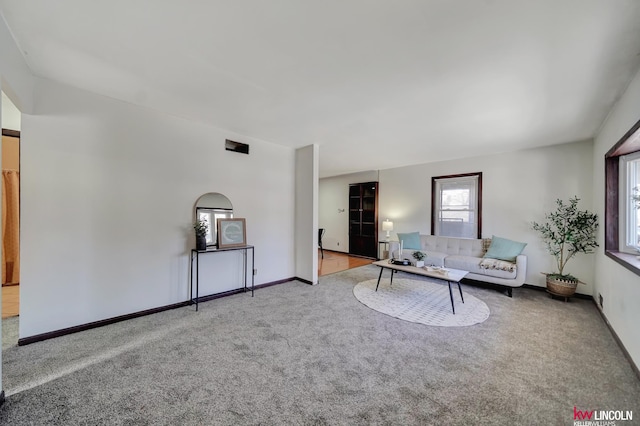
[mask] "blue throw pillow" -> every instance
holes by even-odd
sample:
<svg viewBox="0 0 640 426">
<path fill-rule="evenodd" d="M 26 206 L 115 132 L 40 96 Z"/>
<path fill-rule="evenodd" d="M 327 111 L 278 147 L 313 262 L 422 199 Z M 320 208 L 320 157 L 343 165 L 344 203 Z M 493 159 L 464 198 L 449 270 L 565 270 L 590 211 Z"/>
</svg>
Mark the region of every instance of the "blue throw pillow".
<svg viewBox="0 0 640 426">
<path fill-rule="evenodd" d="M 518 242 L 503 238 L 497 237 L 494 235 L 491 240 L 491 244 L 484 257 L 502 260 L 510 262 L 515 262 L 518 255 L 523 251 L 527 244 Z"/>
<path fill-rule="evenodd" d="M 420 237 L 419 232 L 413 232 L 411 233 L 398 233 L 398 238 L 402 245 L 403 249 L 418 250 L 422 250 Z"/>
</svg>

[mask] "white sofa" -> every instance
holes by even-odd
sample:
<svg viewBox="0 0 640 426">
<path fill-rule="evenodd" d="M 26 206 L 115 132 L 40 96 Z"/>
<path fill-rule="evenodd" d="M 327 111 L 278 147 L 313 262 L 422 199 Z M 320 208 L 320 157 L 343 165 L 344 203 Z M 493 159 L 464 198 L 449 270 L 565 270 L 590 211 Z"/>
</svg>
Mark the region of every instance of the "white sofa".
<svg viewBox="0 0 640 426">
<path fill-rule="evenodd" d="M 527 260 L 526 255 L 521 254 L 516 257 L 515 263 L 487 259 L 483 257 L 490 243 L 490 239 L 472 239 L 432 236 L 431 235 L 420 235 L 421 251 L 426 254 L 425 265 L 432 265 L 469 271 L 469 274 L 464 278 L 498 285 L 506 288 L 508 296 L 512 297 L 512 288 L 522 286 L 525 280 Z M 399 242 L 390 242 L 389 256 L 398 259 L 400 246 Z M 412 263 L 416 261 L 412 255 L 415 250 L 403 248 L 402 259 L 409 259 Z"/>
</svg>

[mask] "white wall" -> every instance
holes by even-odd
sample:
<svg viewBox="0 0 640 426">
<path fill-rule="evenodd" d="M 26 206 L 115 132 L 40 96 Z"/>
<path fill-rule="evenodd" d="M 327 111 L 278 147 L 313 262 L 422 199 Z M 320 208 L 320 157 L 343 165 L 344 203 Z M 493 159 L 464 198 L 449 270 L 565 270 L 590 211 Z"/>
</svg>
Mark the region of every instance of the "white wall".
<svg viewBox="0 0 640 426">
<path fill-rule="evenodd" d="M 640 298 L 640 277 L 605 256 L 602 246 L 598 251 L 595 261 L 595 278 L 596 285 L 593 293 L 597 301 L 597 295 L 601 294 L 603 298 L 603 311 L 608 320 L 630 354 L 636 365 L 640 367 Z M 604 165 L 604 155 L 640 118 L 640 71 L 629 86 L 610 114 L 595 140 L 593 169 L 594 169 L 593 197 L 595 201 L 596 210 L 600 217 L 604 217 L 604 196 L 605 188 Z M 599 233 L 600 244 L 604 247 L 604 231 L 602 228 Z"/>
<path fill-rule="evenodd" d="M 313 284 L 318 284 L 318 258 L 317 254 L 318 240 L 317 232 L 318 224 L 318 199 L 319 147 L 314 144 L 296 150 L 295 158 L 295 252 L 296 276 Z"/>
<path fill-rule="evenodd" d="M 430 234 L 431 208 L 431 177 L 437 176 L 477 172 L 483 172 L 483 214 L 482 237 L 499 236 L 528 243 L 524 253 L 528 255 L 527 285 L 545 286 L 544 277 L 540 272 L 553 272 L 555 264 L 554 259 L 546 252 L 538 235 L 530 229 L 530 222 L 544 220 L 544 213 L 555 209 L 556 198 L 568 199 L 576 194 L 581 200 L 579 208 L 592 210 L 593 141 L 586 141 L 489 156 L 425 164 L 380 171 L 380 189 L 379 218 L 390 218 L 394 223 L 393 239 L 397 239 L 396 233 L 418 231 L 424 234 Z M 572 273 L 589 285 L 580 287 L 578 291 L 585 294 L 592 294 L 593 282 L 593 255 L 579 255 L 568 263 L 566 272 Z"/>
<path fill-rule="evenodd" d="M 246 217 L 248 243 L 256 246 L 256 284 L 294 277 L 294 150 L 245 137 L 205 125 L 170 116 L 48 81 L 39 79 L 35 91 L 35 113 L 22 118 L 22 182 L 21 301 L 20 334 L 22 338 L 54 330 L 188 300 L 188 251 L 195 245 L 192 224 L 194 203 L 200 195 L 209 192 L 222 192 L 232 201 L 236 217 Z M 224 149 L 225 137 L 251 144 L 250 156 L 229 152 Z M 215 278 L 204 273 L 203 285 Z M 208 260 L 219 263 L 224 271 L 223 260 Z"/>
<path fill-rule="evenodd" d="M 19 131 L 21 128 L 21 114 L 20 112 L 13 103 L 4 92 L 1 93 L 2 99 L 2 128 L 7 129 Z"/>
<path fill-rule="evenodd" d="M 367 172 L 355 173 L 320 179 L 319 186 L 319 228 L 325 228 L 325 233 L 323 239 L 323 248 L 340 252 L 349 253 L 349 185 L 354 183 L 373 182 L 378 182 L 378 171 L 368 171 Z M 382 217 L 379 221 L 385 220 Z"/>
</svg>

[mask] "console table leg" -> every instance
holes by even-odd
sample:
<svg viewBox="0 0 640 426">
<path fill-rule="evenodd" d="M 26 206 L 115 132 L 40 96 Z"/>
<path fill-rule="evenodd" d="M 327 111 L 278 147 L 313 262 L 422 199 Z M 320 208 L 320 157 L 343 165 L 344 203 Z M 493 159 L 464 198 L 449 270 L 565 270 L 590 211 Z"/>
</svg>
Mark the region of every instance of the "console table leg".
<svg viewBox="0 0 640 426">
<path fill-rule="evenodd" d="M 191 253 L 190 258 L 190 303 L 192 306 L 193 302 L 193 260 L 194 256 L 193 253 Z"/>
<path fill-rule="evenodd" d="M 196 312 L 198 311 L 199 297 L 199 254 L 196 254 Z"/>
<path fill-rule="evenodd" d="M 244 289 L 245 294 L 247 290 L 247 250 L 246 248 L 243 252 L 243 269 Z"/>
</svg>

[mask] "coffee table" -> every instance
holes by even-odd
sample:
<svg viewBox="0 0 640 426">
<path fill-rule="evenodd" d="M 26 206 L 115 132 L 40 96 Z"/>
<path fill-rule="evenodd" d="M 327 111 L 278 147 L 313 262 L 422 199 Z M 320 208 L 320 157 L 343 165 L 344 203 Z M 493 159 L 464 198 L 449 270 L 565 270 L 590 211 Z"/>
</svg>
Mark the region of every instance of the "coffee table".
<svg viewBox="0 0 640 426">
<path fill-rule="evenodd" d="M 392 285 L 393 275 L 399 271 L 417 275 L 425 276 L 442 280 L 447 281 L 449 289 L 451 303 L 453 314 L 455 314 L 454 302 L 452 293 L 451 284 L 453 282 L 457 283 L 463 304 L 464 302 L 463 294 L 461 289 L 460 282 L 468 273 L 468 271 L 460 270 L 449 268 L 440 268 L 440 271 L 426 269 L 408 265 L 408 266 L 392 264 L 389 260 L 382 260 L 371 263 L 381 268 L 376 287 L 376 292 L 378 289 L 382 274 L 385 268 L 391 270 L 390 285 Z"/>
</svg>

